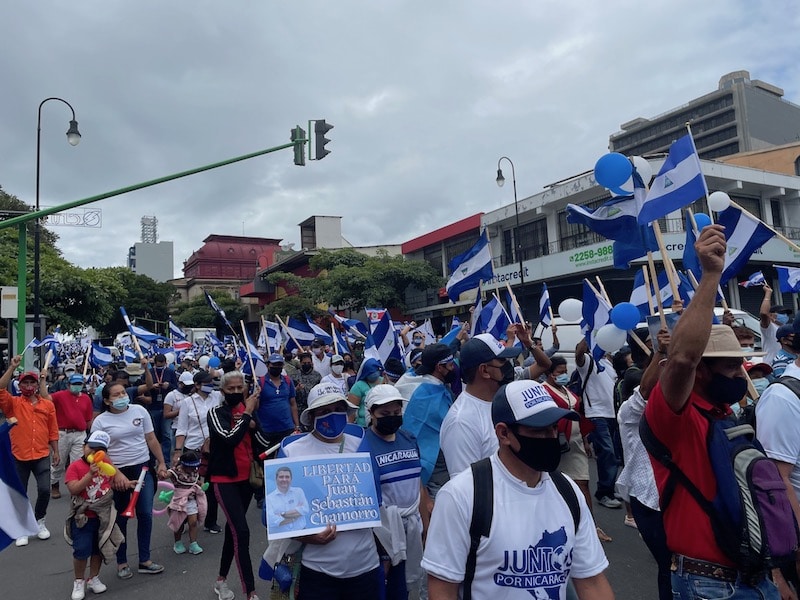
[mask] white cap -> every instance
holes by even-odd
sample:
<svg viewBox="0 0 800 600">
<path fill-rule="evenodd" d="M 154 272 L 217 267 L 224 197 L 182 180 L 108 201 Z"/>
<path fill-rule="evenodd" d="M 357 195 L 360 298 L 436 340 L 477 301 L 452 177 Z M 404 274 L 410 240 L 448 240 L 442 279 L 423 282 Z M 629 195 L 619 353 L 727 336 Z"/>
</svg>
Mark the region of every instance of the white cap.
<svg viewBox="0 0 800 600">
<path fill-rule="evenodd" d="M 98 430 L 90 434 L 85 443 L 89 445 L 90 447 L 95 449 L 100 448 L 107 450 L 109 446 L 111 440 L 109 434 L 104 431 Z"/>
<path fill-rule="evenodd" d="M 194 385 L 193 374 L 185 370 L 179 377 L 179 382 L 188 385 Z"/>
<path fill-rule="evenodd" d="M 311 427 L 310 414 L 314 409 L 341 401 L 346 401 L 346 397 L 342 394 L 341 390 L 337 385 L 320 383 L 310 389 L 307 400 L 308 406 L 302 413 L 300 417 L 300 422 L 306 426 Z"/>
<path fill-rule="evenodd" d="M 405 403 L 405 399 L 400 393 L 395 386 L 388 384 L 379 384 L 370 389 L 366 395 L 365 399 L 366 407 L 368 411 L 374 406 L 381 405 L 396 401 L 401 401 Z"/>
</svg>

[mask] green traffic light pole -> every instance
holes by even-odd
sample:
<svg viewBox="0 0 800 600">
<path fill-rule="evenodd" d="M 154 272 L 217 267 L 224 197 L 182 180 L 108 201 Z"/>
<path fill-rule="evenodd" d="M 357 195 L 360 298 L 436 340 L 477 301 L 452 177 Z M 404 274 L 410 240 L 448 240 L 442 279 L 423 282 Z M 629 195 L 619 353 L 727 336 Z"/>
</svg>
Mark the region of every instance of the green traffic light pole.
<svg viewBox="0 0 800 600">
<path fill-rule="evenodd" d="M 63 211 L 93 203 L 102 200 L 192 175 L 288 148 L 293 148 L 297 145 L 304 144 L 307 140 L 303 139 L 219 162 L 129 186 L 112 191 L 14 217 L 0 222 L 0 229 L 17 226 L 19 230 L 17 287 L 18 287 L 17 336 L 17 353 L 21 353 L 25 346 L 26 296 L 27 274 L 26 269 L 27 247 L 27 237 L 26 225 L 29 221 L 33 221 Z M 9 349 L 13 346 L 9 340 Z"/>
</svg>

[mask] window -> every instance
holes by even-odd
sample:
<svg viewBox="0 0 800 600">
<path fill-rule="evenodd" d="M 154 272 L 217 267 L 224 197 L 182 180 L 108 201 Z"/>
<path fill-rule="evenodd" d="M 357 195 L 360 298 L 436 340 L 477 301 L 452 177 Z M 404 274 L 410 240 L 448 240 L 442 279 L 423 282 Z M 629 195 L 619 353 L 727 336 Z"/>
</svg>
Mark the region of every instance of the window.
<svg viewBox="0 0 800 600">
<path fill-rule="evenodd" d="M 780 201 L 776 199 L 770 199 L 770 207 L 771 209 L 773 226 L 778 227 L 783 227 L 783 221 L 781 208 Z M 797 159 L 800 160 L 800 158 Z"/>
<path fill-rule="evenodd" d="M 795 161 L 794 163 L 795 169 L 795 175 L 800 175 L 800 156 L 798 156 Z"/>
</svg>

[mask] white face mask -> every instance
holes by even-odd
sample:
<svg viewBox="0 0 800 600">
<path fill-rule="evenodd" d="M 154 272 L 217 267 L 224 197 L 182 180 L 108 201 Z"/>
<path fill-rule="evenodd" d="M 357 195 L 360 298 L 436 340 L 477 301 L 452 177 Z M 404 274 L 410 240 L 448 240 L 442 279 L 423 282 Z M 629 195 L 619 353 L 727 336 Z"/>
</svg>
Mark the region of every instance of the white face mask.
<svg viewBox="0 0 800 600">
<path fill-rule="evenodd" d="M 340 376 L 343 371 L 344 367 L 342 364 L 336 364 L 331 366 L 331 370 L 334 374 L 338 376 L 339 374 Z"/>
</svg>

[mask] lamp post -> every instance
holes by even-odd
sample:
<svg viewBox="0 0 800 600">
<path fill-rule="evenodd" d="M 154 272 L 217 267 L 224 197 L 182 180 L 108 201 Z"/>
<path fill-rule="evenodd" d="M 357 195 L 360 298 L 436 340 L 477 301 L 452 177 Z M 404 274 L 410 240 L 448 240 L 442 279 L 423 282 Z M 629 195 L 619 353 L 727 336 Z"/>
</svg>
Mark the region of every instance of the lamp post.
<svg viewBox="0 0 800 600">
<path fill-rule="evenodd" d="M 73 107 L 66 101 L 57 97 L 49 97 L 42 101 L 38 108 L 37 131 L 36 164 L 35 207 L 36 212 L 40 211 L 40 156 L 41 134 L 41 123 L 42 107 L 49 101 L 53 100 L 61 102 L 71 109 L 72 117 L 69 123 L 69 127 L 66 133 L 68 143 L 72 146 L 78 145 L 81 138 Z M 40 314 L 40 238 L 41 220 L 36 218 L 34 232 L 34 304 L 33 308 L 34 318 L 33 327 L 34 337 L 41 339 Z M 20 290 L 21 295 L 25 290 Z"/>
<path fill-rule="evenodd" d="M 515 225 L 514 240 L 516 252 L 516 257 L 519 263 L 520 275 L 520 296 L 524 295 L 524 288 L 525 282 L 522 249 L 522 245 L 520 239 L 520 232 L 519 209 L 518 204 L 515 171 L 513 162 L 508 157 L 504 156 L 498 160 L 498 164 L 496 182 L 499 187 L 503 187 L 505 180 L 500 165 L 502 160 L 506 160 L 511 165 L 512 173 L 512 179 L 514 198 L 515 220 Z"/>
</svg>

